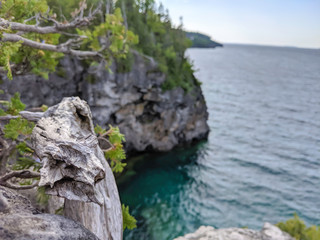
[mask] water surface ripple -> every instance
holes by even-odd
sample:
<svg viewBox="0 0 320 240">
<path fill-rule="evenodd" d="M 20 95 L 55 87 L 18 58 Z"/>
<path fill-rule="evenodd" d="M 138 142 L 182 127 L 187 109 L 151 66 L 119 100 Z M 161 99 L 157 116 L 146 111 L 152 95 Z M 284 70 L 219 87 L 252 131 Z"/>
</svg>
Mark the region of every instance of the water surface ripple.
<svg viewBox="0 0 320 240">
<path fill-rule="evenodd" d="M 169 239 L 193 231 L 202 225 L 211 225 L 215 227 L 247 227 L 259 230 L 266 221 L 274 223 L 287 219 L 295 212 L 308 224 L 320 224 L 320 50 L 250 46 L 228 45 L 223 48 L 215 49 L 189 49 L 188 54 L 199 71 L 195 74 L 203 83 L 202 87 L 210 114 L 209 123 L 211 131 L 208 142 L 201 143 L 191 148 L 179 149 L 166 154 L 156 155 L 147 155 L 137 160 L 132 170 L 128 173 L 131 177 L 120 185 L 120 194 L 123 202 L 129 205 L 133 213 L 138 218 L 138 229 L 125 233 L 125 239 L 141 239 L 156 240 Z"/>
</svg>

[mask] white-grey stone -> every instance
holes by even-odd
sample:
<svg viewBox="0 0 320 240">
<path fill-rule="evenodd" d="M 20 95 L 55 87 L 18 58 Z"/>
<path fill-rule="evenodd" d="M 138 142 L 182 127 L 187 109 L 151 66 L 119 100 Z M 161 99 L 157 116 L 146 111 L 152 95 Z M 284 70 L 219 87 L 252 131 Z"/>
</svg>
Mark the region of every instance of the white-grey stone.
<svg viewBox="0 0 320 240">
<path fill-rule="evenodd" d="M 282 231 L 277 227 L 269 223 L 265 223 L 261 231 L 254 230 L 242 228 L 235 228 L 215 229 L 210 226 L 202 226 L 197 230 L 193 233 L 190 233 L 180 237 L 173 239 L 176 240 L 296 240 L 288 234 Z"/>
</svg>

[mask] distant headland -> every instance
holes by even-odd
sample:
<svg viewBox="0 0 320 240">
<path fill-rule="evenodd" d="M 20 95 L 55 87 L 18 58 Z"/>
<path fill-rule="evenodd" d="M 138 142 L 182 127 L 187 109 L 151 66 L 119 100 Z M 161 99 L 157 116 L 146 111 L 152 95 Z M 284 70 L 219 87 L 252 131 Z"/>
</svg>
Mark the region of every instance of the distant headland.
<svg viewBox="0 0 320 240">
<path fill-rule="evenodd" d="M 213 41 L 210 36 L 201 33 L 195 32 L 186 32 L 186 35 L 192 42 L 191 48 L 209 48 L 222 47 L 224 46 L 220 43 Z"/>
</svg>

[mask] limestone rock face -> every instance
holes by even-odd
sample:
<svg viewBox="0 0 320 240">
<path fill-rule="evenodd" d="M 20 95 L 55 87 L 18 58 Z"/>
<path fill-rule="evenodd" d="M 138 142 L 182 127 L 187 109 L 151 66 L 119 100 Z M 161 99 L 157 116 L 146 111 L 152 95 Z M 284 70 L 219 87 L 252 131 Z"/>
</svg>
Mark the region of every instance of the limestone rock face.
<svg viewBox="0 0 320 240">
<path fill-rule="evenodd" d="M 62 102 L 48 109 L 43 116 L 37 123 L 32 133 L 32 143 L 37 154 L 41 159 L 43 165 L 40 171 L 41 175 L 39 186 L 45 186 L 48 194 L 55 195 L 73 200 L 91 202 L 95 202 L 99 204 L 103 202 L 102 195 L 95 187 L 96 182 L 104 178 L 105 174 L 104 168 L 101 162 L 105 161 L 104 157 L 98 154 L 101 150 L 96 136 L 94 132 L 90 109 L 86 102 L 81 100 L 77 97 L 71 98 L 64 98 Z"/>
<path fill-rule="evenodd" d="M 109 166 L 99 145 L 98 140 L 94 132 L 90 108 L 86 102 L 77 97 L 69 97 L 63 99 L 60 103 L 51 107 L 45 112 L 43 117 L 38 121 L 32 132 L 32 144 L 43 165 L 40 171 L 41 176 L 39 185 L 46 187 L 46 193 L 66 198 L 64 210 L 64 214 L 68 217 L 81 223 L 100 238 L 106 240 L 121 240 L 123 231 L 122 220 L 122 213 L 119 195 L 113 174 Z"/>
<path fill-rule="evenodd" d="M 277 227 L 269 223 L 265 223 L 261 231 L 257 231 L 249 229 L 237 228 L 215 229 L 210 226 L 201 226 L 196 232 L 187 234 L 185 236 L 177 238 L 173 240 L 295 240 L 290 235 L 282 231 Z"/>
<path fill-rule="evenodd" d="M 44 240 L 99 240 L 100 239 L 79 223 L 59 215 L 43 214 L 39 212 L 31 205 L 29 200 L 25 197 L 12 190 L 0 186 L 0 239 L 11 240 L 33 240 L 35 239 Z"/>
<path fill-rule="evenodd" d="M 112 74 L 106 70 L 93 71 L 93 69 L 84 67 L 79 61 L 66 57 L 62 61 L 56 73 L 50 75 L 49 80 L 45 80 L 37 76 L 29 75 L 15 77 L 14 81 L 4 81 L 1 87 L 8 96 L 17 91 L 22 93 L 22 101 L 32 107 L 37 107 L 43 104 L 51 106 L 60 102 L 63 97 L 77 96 L 87 101 L 91 109 L 94 121 L 105 128 L 109 124 L 117 125 L 126 137 L 126 149 L 130 151 L 144 151 L 148 150 L 167 151 L 180 144 L 200 139 L 205 138 L 210 130 L 207 124 L 208 112 L 200 87 L 195 86 L 193 90 L 186 94 L 180 87 L 172 90 L 163 92 L 161 86 L 165 79 L 165 75 L 158 71 L 156 62 L 151 58 L 134 52 L 134 63 L 130 72 L 124 73 L 117 73 L 117 67 L 114 63 L 111 67 Z"/>
</svg>

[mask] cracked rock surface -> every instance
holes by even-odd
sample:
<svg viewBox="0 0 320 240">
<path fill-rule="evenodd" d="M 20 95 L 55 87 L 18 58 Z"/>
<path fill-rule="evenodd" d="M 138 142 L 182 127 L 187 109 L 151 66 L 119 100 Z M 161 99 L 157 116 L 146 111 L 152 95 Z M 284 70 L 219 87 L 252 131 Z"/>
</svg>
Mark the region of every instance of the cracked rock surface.
<svg viewBox="0 0 320 240">
<path fill-rule="evenodd" d="M 17 193 L 16 191 L 0 186 L 0 239 L 7 240 L 85 240 L 100 240 L 95 235 L 79 223 L 62 216 L 49 214 L 42 214 L 30 204 L 30 201 L 25 197 Z"/>
</svg>

